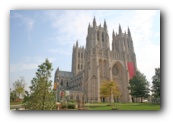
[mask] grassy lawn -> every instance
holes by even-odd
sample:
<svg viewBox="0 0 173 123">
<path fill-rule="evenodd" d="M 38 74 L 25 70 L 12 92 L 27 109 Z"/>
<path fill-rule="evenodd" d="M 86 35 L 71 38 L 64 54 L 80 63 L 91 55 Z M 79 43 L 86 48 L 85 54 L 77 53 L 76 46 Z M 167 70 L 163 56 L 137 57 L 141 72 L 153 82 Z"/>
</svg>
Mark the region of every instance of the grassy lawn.
<svg viewBox="0 0 173 123">
<path fill-rule="evenodd" d="M 119 103 L 111 106 L 107 106 L 110 104 L 108 103 L 96 103 L 92 104 L 86 104 L 86 108 L 89 110 L 112 110 L 112 108 L 114 108 L 118 107 L 118 110 L 160 110 L 160 106 L 159 104 L 145 103 Z"/>
</svg>

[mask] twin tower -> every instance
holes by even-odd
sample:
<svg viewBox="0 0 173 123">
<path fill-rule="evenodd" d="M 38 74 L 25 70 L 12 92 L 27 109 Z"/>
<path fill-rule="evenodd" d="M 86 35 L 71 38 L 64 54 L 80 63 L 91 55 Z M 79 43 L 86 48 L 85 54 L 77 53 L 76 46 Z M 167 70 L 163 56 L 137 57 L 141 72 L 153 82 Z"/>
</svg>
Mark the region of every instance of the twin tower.
<svg viewBox="0 0 173 123">
<path fill-rule="evenodd" d="M 104 97 L 100 95 L 100 86 L 104 80 L 111 81 L 115 82 L 119 85 L 121 92 L 121 101 L 126 102 L 130 102 L 129 92 L 127 88 L 129 84 L 129 80 L 134 76 L 137 69 L 136 62 L 136 56 L 134 50 L 132 38 L 131 33 L 128 27 L 127 33 L 122 31 L 120 24 L 118 34 L 113 31 L 112 36 L 112 50 L 110 50 L 110 45 L 107 25 L 105 20 L 103 27 L 101 25 L 97 25 L 95 17 L 94 17 L 92 25 L 88 24 L 88 33 L 86 39 L 86 44 L 85 48 L 83 47 L 79 47 L 78 40 L 73 47 L 72 60 L 72 71 L 70 72 L 64 71 L 60 71 L 58 68 L 55 74 L 55 83 L 57 77 L 61 86 L 60 89 L 65 89 L 70 91 L 69 99 L 77 100 L 84 99 L 89 102 L 101 102 L 110 101 L 109 97 Z M 114 97 L 110 100 L 114 101 Z"/>
</svg>

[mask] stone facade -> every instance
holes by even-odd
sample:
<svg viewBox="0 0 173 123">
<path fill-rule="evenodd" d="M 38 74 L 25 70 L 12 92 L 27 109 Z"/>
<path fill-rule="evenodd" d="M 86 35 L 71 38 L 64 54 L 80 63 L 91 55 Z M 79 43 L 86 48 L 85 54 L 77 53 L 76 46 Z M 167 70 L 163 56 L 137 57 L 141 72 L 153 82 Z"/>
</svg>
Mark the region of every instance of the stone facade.
<svg viewBox="0 0 173 123">
<path fill-rule="evenodd" d="M 96 19 L 94 18 L 92 26 L 89 24 L 88 28 L 88 32 L 86 40 L 86 44 L 85 48 L 83 47 L 79 47 L 78 42 L 73 46 L 72 61 L 72 68 L 71 72 L 62 71 L 57 68 L 55 75 L 54 81 L 56 86 L 55 89 L 63 90 L 69 90 L 70 94 L 67 98 L 74 100 L 80 100 L 84 99 L 88 102 L 96 102 L 107 101 L 110 99 L 106 98 L 100 97 L 99 90 L 100 92 L 100 87 L 101 83 L 105 80 L 111 81 L 115 81 L 119 86 L 121 91 L 122 97 L 121 101 L 125 102 L 129 102 L 131 101 L 129 93 L 127 87 L 129 84 L 129 79 L 133 77 L 137 69 L 136 62 L 136 56 L 134 50 L 130 29 L 128 27 L 127 33 L 122 31 L 120 24 L 118 34 L 113 31 L 112 36 L 112 48 L 110 51 L 110 47 L 108 31 L 106 21 L 104 21 L 103 28 L 101 25 L 97 26 Z"/>
</svg>

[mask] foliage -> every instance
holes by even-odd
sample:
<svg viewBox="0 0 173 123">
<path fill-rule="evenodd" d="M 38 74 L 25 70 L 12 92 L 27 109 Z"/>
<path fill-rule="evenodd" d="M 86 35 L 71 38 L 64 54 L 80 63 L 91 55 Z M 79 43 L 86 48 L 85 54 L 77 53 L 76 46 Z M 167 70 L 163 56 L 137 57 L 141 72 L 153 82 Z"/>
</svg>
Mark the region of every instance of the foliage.
<svg viewBox="0 0 173 123">
<path fill-rule="evenodd" d="M 13 83 L 14 90 L 16 94 L 17 98 L 23 97 L 24 96 L 25 88 L 26 85 L 24 77 L 20 77 L 20 79 L 19 79 Z"/>
<path fill-rule="evenodd" d="M 160 68 L 155 68 L 155 74 L 152 78 L 152 84 L 153 84 L 152 88 L 153 96 L 156 98 L 160 98 Z"/>
<path fill-rule="evenodd" d="M 150 91 L 149 87 L 149 83 L 146 79 L 146 76 L 138 71 L 136 71 L 136 75 L 131 79 L 129 83 L 131 85 L 127 88 L 130 90 L 130 95 L 133 97 L 137 98 L 141 98 L 141 104 L 142 102 L 142 98 L 145 98 L 149 96 L 149 91 Z"/>
<path fill-rule="evenodd" d="M 29 99 L 29 95 L 28 91 L 25 91 L 24 100 L 23 98 L 23 103 L 26 103 Z"/>
<path fill-rule="evenodd" d="M 70 103 L 68 104 L 62 104 L 62 107 L 60 108 L 65 109 L 66 108 L 71 109 L 75 109 L 75 104 Z"/>
<path fill-rule="evenodd" d="M 29 110 L 53 110 L 57 107 L 56 106 L 54 98 L 54 93 L 52 89 L 51 88 L 52 84 L 51 86 L 52 81 L 50 80 L 52 68 L 52 64 L 50 63 L 48 59 L 46 59 L 45 62 L 38 66 L 37 72 L 36 73 L 36 77 L 33 78 L 31 82 L 33 84 L 30 86 L 31 92 L 26 102 L 26 108 Z"/>
<path fill-rule="evenodd" d="M 110 97 L 110 103 L 111 101 L 111 97 L 112 95 L 115 99 L 115 97 L 119 97 L 121 95 L 119 87 L 114 81 L 105 81 L 101 84 L 100 89 L 100 96 L 103 97 Z"/>
<path fill-rule="evenodd" d="M 10 102 L 14 102 L 17 98 L 16 92 L 14 90 L 10 92 Z"/>
</svg>

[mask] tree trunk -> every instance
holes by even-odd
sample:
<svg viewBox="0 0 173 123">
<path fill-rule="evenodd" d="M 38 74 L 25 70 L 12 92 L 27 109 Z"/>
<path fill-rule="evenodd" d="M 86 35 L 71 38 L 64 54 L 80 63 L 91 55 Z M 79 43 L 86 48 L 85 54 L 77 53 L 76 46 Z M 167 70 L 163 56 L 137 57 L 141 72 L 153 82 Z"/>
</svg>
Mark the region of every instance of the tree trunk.
<svg viewBox="0 0 173 123">
<path fill-rule="evenodd" d="M 141 104 L 142 102 L 142 95 L 141 97 Z"/>
</svg>

